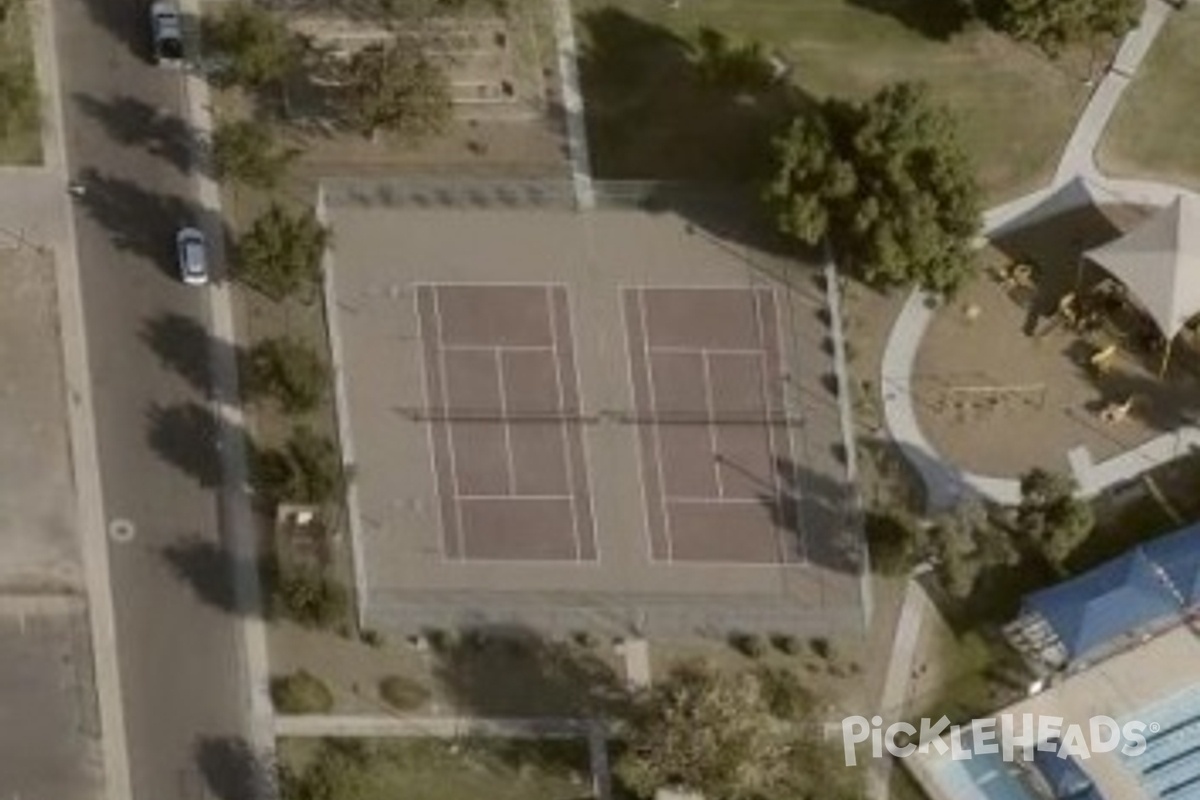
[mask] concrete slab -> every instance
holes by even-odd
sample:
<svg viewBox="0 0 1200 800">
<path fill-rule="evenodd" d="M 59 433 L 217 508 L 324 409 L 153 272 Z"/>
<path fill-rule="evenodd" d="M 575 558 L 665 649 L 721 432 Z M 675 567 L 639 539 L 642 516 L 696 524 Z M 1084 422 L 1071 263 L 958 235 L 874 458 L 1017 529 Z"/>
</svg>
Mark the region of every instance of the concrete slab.
<svg viewBox="0 0 1200 800">
<path fill-rule="evenodd" d="M 0 251 L 0 273 L 4 274 L 5 290 L 0 296 L 0 427 L 4 432 L 0 439 L 0 538 L 0 591 L 78 590 L 81 586 L 81 566 L 75 531 L 75 512 L 66 421 L 65 393 L 57 320 L 58 316 L 53 258 L 28 245 Z"/>
<path fill-rule="evenodd" d="M 335 181 L 324 185 L 325 210 L 335 240 L 327 302 L 337 345 L 342 427 L 356 476 L 350 510 L 362 567 L 362 603 L 368 626 L 395 632 L 427 626 L 526 625 L 544 630 L 592 629 L 682 634 L 722 632 L 737 628 L 815 635 L 861 626 L 860 588 L 838 400 L 828 387 L 834 370 L 819 266 L 803 264 L 758 232 L 734 203 L 722 206 L 661 195 L 652 211 L 635 198 L 605 196 L 595 211 L 578 213 L 570 183 L 409 180 L 390 182 Z M 460 560 L 443 548 L 432 428 L 422 411 L 432 402 L 425 369 L 419 286 L 427 284 L 563 285 L 566 291 L 576 374 L 586 470 L 598 543 L 595 559 L 563 563 Z M 785 428 L 796 464 L 778 467 L 789 491 L 798 496 L 802 564 L 671 563 L 653 560 L 621 289 L 644 286 L 761 289 L 775 293 L 783 363 L 781 417 L 800 421 Z"/>
<path fill-rule="evenodd" d="M 0 599 L 0 739 L 0 797 L 27 800 L 99 800 L 103 795 L 103 770 L 99 744 L 100 734 L 92 677 L 87 616 L 81 600 L 57 597 Z"/>
</svg>

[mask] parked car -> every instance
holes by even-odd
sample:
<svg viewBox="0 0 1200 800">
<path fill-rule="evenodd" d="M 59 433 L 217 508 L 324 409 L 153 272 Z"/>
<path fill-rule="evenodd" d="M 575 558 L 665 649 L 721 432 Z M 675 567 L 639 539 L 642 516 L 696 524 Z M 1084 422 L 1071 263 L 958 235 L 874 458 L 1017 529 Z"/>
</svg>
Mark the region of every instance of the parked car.
<svg viewBox="0 0 1200 800">
<path fill-rule="evenodd" d="M 209 281 L 207 250 L 204 235 L 200 230 L 190 227 L 184 227 L 178 231 L 176 237 L 178 268 L 183 282 L 190 285 L 206 285 Z"/>
<path fill-rule="evenodd" d="M 157 0 L 150 5 L 150 20 L 152 40 L 152 52 L 155 63 L 176 65 L 182 62 L 184 54 L 183 47 L 181 15 L 176 5 L 168 0 Z"/>
</svg>

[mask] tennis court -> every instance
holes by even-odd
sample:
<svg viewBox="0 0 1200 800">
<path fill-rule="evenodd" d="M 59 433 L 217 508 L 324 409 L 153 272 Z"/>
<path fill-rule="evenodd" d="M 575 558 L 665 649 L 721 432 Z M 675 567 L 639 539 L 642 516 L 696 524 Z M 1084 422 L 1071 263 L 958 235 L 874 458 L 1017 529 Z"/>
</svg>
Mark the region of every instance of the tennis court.
<svg viewBox="0 0 1200 800">
<path fill-rule="evenodd" d="M 623 294 L 635 408 L 644 421 L 638 431 L 650 551 L 654 560 L 776 564 L 798 561 L 801 557 L 789 543 L 796 523 L 795 502 L 780 465 L 792 464 L 788 419 L 785 413 L 778 314 L 773 291 L 759 288 L 625 288 Z"/>
<path fill-rule="evenodd" d="M 425 360 L 428 419 L 442 524 L 443 554 L 448 559 L 591 561 L 597 559 L 588 476 L 578 418 L 579 400 L 566 288 L 548 285 L 425 285 L 418 286 L 416 292 Z"/>
</svg>

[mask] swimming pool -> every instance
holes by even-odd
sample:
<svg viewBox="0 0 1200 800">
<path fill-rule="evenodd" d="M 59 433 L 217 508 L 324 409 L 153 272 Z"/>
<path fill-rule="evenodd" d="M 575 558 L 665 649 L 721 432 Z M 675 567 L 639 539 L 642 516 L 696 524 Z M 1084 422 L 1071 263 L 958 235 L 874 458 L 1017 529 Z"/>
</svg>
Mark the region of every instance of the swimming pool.
<svg viewBox="0 0 1200 800">
<path fill-rule="evenodd" d="M 1144 722 L 1151 727 L 1146 734 L 1147 748 L 1140 756 L 1124 758 L 1125 766 L 1138 777 L 1141 784 L 1150 796 L 1164 800 L 1200 800 L 1200 685 L 1171 696 L 1135 714 L 1130 718 Z"/>
</svg>

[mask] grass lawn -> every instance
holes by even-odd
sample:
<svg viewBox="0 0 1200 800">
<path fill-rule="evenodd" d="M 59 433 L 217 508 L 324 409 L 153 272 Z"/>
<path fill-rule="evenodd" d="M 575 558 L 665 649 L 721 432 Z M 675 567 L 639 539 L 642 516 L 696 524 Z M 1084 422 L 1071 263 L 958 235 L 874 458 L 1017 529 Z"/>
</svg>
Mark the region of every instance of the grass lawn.
<svg viewBox="0 0 1200 800">
<path fill-rule="evenodd" d="M 1196 76 L 1200 71 L 1200 51 L 1195 47 L 1200 38 L 1200 7 L 1193 6 L 1172 14 L 1119 105 L 1099 149 L 1100 162 L 1105 171 L 1115 174 L 1157 178 L 1200 188 L 1200 152 L 1193 124 L 1196 96 Z"/>
<path fill-rule="evenodd" d="M 809 97 L 840 96 L 859 99 L 896 80 L 928 81 L 938 97 L 959 113 L 964 137 L 991 202 L 1034 188 L 1048 177 L 1085 101 L 1089 54 L 1076 52 L 1056 63 L 991 31 L 972 29 L 942 41 L 922 34 L 893 17 L 848 0 L 685 0 L 674 10 L 665 0 L 578 0 L 576 7 L 582 73 L 596 173 L 609 178 L 740 178 L 750 176 L 761 163 L 761 148 L 745 141 L 779 125 L 779 108 Z M 711 26 L 738 41 L 757 40 L 788 65 L 791 85 L 753 103 L 742 97 L 720 97 L 703 87 L 696 73 L 693 44 L 700 26 Z M 909 7 L 914 0 L 892 4 Z"/>
<path fill-rule="evenodd" d="M 583 740 L 415 739 L 362 740 L 362 760 L 356 763 L 360 791 L 345 794 L 359 800 L 585 800 L 592 796 L 587 745 Z M 286 768 L 302 771 L 311 768 L 328 745 L 318 740 L 280 740 L 279 759 Z M 281 800 L 294 800 L 285 793 Z"/>
<path fill-rule="evenodd" d="M 23 0 L 0 0 L 0 110 L 0 164 L 27 165 L 40 163 L 42 159 L 40 131 L 40 104 L 34 64 L 28 11 Z"/>
</svg>

